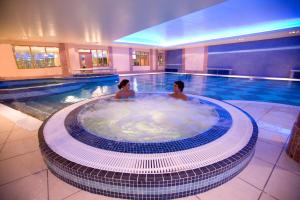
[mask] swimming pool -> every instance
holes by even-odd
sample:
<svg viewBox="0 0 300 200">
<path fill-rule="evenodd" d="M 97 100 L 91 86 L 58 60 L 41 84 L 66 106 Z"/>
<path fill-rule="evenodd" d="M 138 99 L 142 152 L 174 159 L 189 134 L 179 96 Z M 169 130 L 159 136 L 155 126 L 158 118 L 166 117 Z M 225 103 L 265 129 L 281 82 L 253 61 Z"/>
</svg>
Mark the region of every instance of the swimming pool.
<svg viewBox="0 0 300 200">
<path fill-rule="evenodd" d="M 205 96 L 221 100 L 239 100 L 260 101 L 278 103 L 300 106 L 300 82 L 292 81 L 263 80 L 259 79 L 233 78 L 209 76 L 202 76 L 186 74 L 164 73 L 159 74 L 148 74 L 132 76 L 122 76 L 120 79 L 126 78 L 130 80 L 133 88 L 136 92 L 171 92 L 173 89 L 173 82 L 177 80 L 181 80 L 185 82 L 185 93 Z M 101 96 L 114 93 L 117 91 L 117 81 L 108 81 L 104 82 L 95 82 L 86 84 L 83 88 L 60 94 L 41 97 L 37 97 L 33 99 L 29 99 L 22 101 L 15 101 L 5 102 L 5 104 L 29 114 L 42 120 L 45 119 L 53 113 L 58 110 L 73 103 L 93 97 Z"/>
</svg>

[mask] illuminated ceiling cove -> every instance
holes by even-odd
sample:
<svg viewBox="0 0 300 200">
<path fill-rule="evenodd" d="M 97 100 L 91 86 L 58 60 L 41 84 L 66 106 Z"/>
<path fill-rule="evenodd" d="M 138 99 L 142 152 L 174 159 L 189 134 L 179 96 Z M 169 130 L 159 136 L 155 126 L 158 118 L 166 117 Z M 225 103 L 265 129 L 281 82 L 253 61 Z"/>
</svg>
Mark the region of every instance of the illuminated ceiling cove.
<svg viewBox="0 0 300 200">
<path fill-rule="evenodd" d="M 169 47 L 188 44 L 198 43 L 208 41 L 259 34 L 276 32 L 284 30 L 292 30 L 300 28 L 300 0 L 229 0 L 218 4 L 166 22 L 126 36 L 114 41 L 116 43 L 123 43 L 149 45 L 164 47 Z"/>
</svg>

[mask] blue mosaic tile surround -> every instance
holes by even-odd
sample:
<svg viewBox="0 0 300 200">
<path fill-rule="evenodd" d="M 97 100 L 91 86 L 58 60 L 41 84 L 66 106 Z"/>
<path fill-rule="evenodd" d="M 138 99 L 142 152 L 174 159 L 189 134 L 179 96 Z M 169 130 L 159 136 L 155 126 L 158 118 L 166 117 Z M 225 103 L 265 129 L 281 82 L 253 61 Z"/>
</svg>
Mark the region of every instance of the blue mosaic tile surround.
<svg viewBox="0 0 300 200">
<path fill-rule="evenodd" d="M 46 86 L 40 87 L 42 86 L 32 88 L 24 89 L 17 89 L 9 90 L 5 91 L 0 89 L 0 93 L 1 97 L 0 98 L 0 102 L 4 102 L 18 100 L 22 100 L 22 101 L 30 99 L 41 96 L 49 95 L 53 95 L 57 94 L 64 93 L 80 89 L 84 86 L 84 84 L 76 83 L 61 83 L 63 84 Z"/>
<path fill-rule="evenodd" d="M 159 174 L 134 174 L 109 171 L 96 169 L 88 167 L 69 161 L 52 151 L 44 140 L 43 130 L 47 120 L 43 124 L 39 130 L 39 137 L 40 149 L 46 163 L 51 171 L 62 180 L 74 186 L 90 192 L 107 196 L 126 199 L 171 199 L 184 197 L 201 193 L 218 186 L 226 182 L 235 176 L 246 167 L 254 154 L 256 141 L 258 136 L 258 128 L 256 123 L 252 117 L 242 110 L 249 118 L 253 126 L 253 130 L 252 135 L 245 147 L 235 154 L 230 157 L 210 165 L 190 170 L 169 173 Z"/>
<path fill-rule="evenodd" d="M 34 79 L 18 80 L 14 80 L 0 81 L 0 89 L 8 89 L 21 87 L 25 87 L 36 86 L 48 84 L 62 83 L 61 79 L 51 78 L 45 79 L 45 78 L 43 79 Z"/>
<path fill-rule="evenodd" d="M 164 153 L 184 150 L 200 146 L 208 143 L 213 141 L 217 139 L 223 135 L 228 131 L 232 124 L 232 119 L 229 113 L 224 109 L 220 106 L 211 102 L 201 99 L 201 100 L 194 98 L 189 97 L 191 100 L 195 100 L 199 101 L 199 104 L 205 104 L 214 107 L 214 108 L 218 114 L 219 118 L 218 122 L 207 131 L 198 133 L 196 136 L 180 140 L 166 142 L 148 143 L 141 143 L 127 142 L 115 141 L 111 140 L 92 134 L 85 130 L 79 121 L 77 116 L 81 111 L 87 107 L 87 104 L 81 106 L 75 109 L 66 117 L 65 122 L 65 126 L 69 134 L 74 138 L 86 144 L 94 147 L 112 151 L 128 153 L 148 154 L 151 153 Z M 87 103 L 91 106 L 94 105 L 98 100 Z"/>
</svg>

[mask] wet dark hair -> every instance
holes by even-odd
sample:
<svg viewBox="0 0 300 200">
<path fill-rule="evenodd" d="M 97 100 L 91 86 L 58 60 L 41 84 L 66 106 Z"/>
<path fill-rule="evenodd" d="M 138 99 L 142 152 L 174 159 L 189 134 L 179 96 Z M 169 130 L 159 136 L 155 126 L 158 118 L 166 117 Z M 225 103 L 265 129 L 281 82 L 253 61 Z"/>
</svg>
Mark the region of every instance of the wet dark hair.
<svg viewBox="0 0 300 200">
<path fill-rule="evenodd" d="M 121 89 L 126 86 L 129 82 L 129 80 L 128 79 L 124 79 L 119 83 L 118 88 Z"/>
<path fill-rule="evenodd" d="M 174 84 L 176 84 L 180 90 L 182 92 L 184 88 L 184 82 L 183 82 L 179 80 L 180 81 L 175 81 Z"/>
</svg>

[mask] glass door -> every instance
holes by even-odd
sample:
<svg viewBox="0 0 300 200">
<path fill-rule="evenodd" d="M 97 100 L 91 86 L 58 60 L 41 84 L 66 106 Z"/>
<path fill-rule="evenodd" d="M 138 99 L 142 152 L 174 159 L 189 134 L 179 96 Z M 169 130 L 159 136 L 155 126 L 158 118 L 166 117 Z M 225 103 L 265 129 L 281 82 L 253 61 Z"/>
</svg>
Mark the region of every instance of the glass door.
<svg viewBox="0 0 300 200">
<path fill-rule="evenodd" d="M 91 68 L 93 67 L 92 62 L 92 58 L 91 53 L 79 53 L 80 60 L 80 64 L 81 68 Z"/>
</svg>

